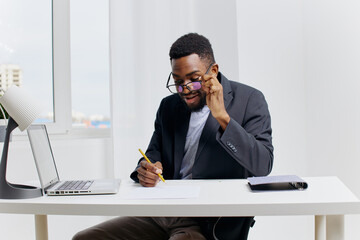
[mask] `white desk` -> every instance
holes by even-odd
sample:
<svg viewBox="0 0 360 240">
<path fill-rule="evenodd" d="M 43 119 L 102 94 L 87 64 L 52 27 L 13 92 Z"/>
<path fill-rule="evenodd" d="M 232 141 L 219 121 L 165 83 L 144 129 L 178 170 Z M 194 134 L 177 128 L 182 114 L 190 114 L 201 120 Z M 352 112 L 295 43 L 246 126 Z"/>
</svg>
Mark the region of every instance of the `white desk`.
<svg viewBox="0 0 360 240">
<path fill-rule="evenodd" d="M 120 186 L 119 194 L 113 195 L 83 196 L 45 197 L 22 200 L 0 200 L 0 213 L 35 214 L 36 236 L 38 240 L 47 240 L 47 215 L 88 215 L 111 216 L 273 216 L 296 215 L 315 215 L 315 240 L 340 240 L 344 238 L 344 215 L 360 213 L 360 200 L 336 177 L 315 177 L 313 178 L 303 178 L 308 182 L 309 186 L 307 190 L 299 191 L 255 192 L 251 192 L 247 184 L 247 180 L 168 180 L 166 184 L 173 185 L 199 185 L 201 189 L 199 198 L 183 199 L 142 199 L 132 200 L 123 198 L 127 192 L 139 185 L 129 181 L 123 181 Z"/>
</svg>

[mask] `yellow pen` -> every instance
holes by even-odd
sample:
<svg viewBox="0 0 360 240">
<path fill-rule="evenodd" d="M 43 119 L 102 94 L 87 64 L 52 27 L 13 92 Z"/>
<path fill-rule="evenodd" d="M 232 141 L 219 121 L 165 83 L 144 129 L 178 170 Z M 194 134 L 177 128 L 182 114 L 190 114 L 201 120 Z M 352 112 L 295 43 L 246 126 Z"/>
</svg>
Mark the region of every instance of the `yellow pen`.
<svg viewBox="0 0 360 240">
<path fill-rule="evenodd" d="M 140 148 L 139 151 L 143 156 L 146 160 L 147 162 L 151 163 L 151 162 L 147 157 L 142 151 Z M 159 175 L 158 173 L 159 178 L 164 182 L 165 182 L 165 180 L 160 173 Z"/>
</svg>

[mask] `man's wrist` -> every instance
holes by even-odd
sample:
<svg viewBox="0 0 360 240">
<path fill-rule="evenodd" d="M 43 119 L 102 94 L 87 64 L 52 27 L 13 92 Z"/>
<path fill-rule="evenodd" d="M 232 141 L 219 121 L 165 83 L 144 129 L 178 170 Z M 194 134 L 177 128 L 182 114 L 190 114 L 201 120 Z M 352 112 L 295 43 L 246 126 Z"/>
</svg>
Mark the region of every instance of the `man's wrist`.
<svg viewBox="0 0 360 240">
<path fill-rule="evenodd" d="M 225 131 L 225 130 L 229 123 L 231 119 L 229 115 L 227 114 L 229 113 L 226 113 L 222 115 L 216 118 L 216 119 L 219 123 L 223 131 Z"/>
</svg>

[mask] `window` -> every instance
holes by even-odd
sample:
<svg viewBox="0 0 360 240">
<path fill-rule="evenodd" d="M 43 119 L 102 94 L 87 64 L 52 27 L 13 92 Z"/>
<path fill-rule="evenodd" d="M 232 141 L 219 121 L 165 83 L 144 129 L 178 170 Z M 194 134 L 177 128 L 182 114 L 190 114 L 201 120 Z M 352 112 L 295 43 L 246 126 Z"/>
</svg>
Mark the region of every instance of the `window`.
<svg viewBox="0 0 360 240">
<path fill-rule="evenodd" d="M 53 93 L 52 50 L 52 30 L 51 1 L 47 0 L 19 0 L 15 1 L 11 0 L 0 0 L 0 31 L 1 35 L 0 42 L 0 88 L 5 91 L 8 87 L 14 84 L 23 87 L 39 99 L 44 104 L 44 111 L 38 121 L 43 122 L 53 122 Z"/>
<path fill-rule="evenodd" d="M 110 128 L 110 105 L 109 82 L 109 5 L 108 1 L 100 0 L 70 0 L 70 17 L 71 63 L 72 115 L 72 126 L 78 128 Z"/>
<path fill-rule="evenodd" d="M 0 0 L 0 87 L 4 89 L 13 84 L 19 85 L 34 93 L 35 97 L 47 106 L 38 122 L 47 123 L 49 133 L 65 133 L 85 136 L 106 137 L 110 135 L 109 53 L 109 2 L 105 0 L 16 0 Z"/>
</svg>

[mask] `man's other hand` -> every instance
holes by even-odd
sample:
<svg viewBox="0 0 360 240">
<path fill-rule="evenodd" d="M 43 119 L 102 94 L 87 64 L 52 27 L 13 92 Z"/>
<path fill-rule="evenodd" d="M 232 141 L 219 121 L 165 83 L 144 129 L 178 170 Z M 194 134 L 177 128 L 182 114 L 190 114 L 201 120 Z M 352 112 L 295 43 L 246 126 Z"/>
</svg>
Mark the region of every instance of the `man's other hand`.
<svg viewBox="0 0 360 240">
<path fill-rule="evenodd" d="M 225 130 L 230 121 L 230 117 L 226 110 L 224 103 L 223 92 L 223 88 L 221 84 L 218 80 L 215 75 L 211 74 L 207 74 L 202 77 L 202 87 L 203 89 L 206 93 L 206 102 L 214 118 L 219 122 L 222 129 Z"/>
<path fill-rule="evenodd" d="M 158 174 L 162 174 L 162 172 L 163 168 L 161 162 L 151 163 L 147 162 L 146 160 L 142 160 L 140 163 L 140 167 L 137 169 L 139 182 L 142 186 L 147 187 L 154 187 L 160 180 Z"/>
</svg>

